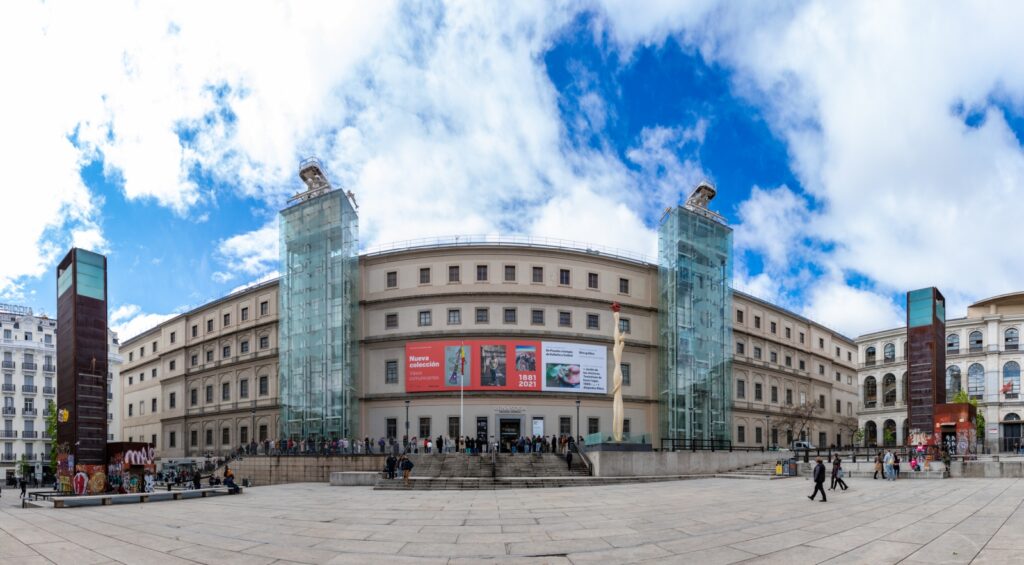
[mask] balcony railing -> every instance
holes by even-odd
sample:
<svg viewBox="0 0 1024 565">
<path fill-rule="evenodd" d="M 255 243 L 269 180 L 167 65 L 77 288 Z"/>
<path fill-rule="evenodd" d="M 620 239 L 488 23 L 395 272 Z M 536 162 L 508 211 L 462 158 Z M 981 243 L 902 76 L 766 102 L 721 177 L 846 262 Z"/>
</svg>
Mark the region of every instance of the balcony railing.
<svg viewBox="0 0 1024 565">
<path fill-rule="evenodd" d="M 6 383 L 2 384 L 2 391 L 6 393 L 11 393 L 16 392 L 16 385 L 12 383 Z"/>
<path fill-rule="evenodd" d="M 46 395 L 50 396 L 55 395 L 55 387 L 49 386 L 44 386 L 43 389 L 43 394 Z"/>
<path fill-rule="evenodd" d="M 51 413 L 52 412 L 48 409 L 44 409 L 43 413 L 42 414 L 43 417 L 46 418 L 50 417 Z"/>
<path fill-rule="evenodd" d="M 38 392 L 38 387 L 35 385 L 22 385 L 21 389 L 23 393 L 30 394 L 34 394 Z"/>
<path fill-rule="evenodd" d="M 55 365 L 49 364 L 50 365 L 44 364 L 42 370 L 45 372 L 54 373 L 55 371 Z"/>
<path fill-rule="evenodd" d="M 0 430 L 0 438 L 17 438 L 19 433 L 15 430 Z"/>
<path fill-rule="evenodd" d="M 43 439 L 50 439 L 50 436 L 48 431 L 44 430 L 40 432 L 41 435 L 39 436 Z"/>
<path fill-rule="evenodd" d="M 16 415 L 16 408 L 12 406 L 9 407 L 5 406 L 2 410 L 2 414 L 6 416 L 8 415 L 12 416 Z"/>
<path fill-rule="evenodd" d="M 36 439 L 38 436 L 38 432 L 36 431 L 22 431 L 21 437 L 24 439 Z"/>
<path fill-rule="evenodd" d="M 22 412 L 23 416 L 29 416 L 34 417 L 38 415 L 38 410 L 33 408 L 34 409 L 23 409 Z"/>
<path fill-rule="evenodd" d="M 37 363 L 33 362 L 23 362 L 22 367 L 23 371 L 36 371 L 38 366 Z"/>
<path fill-rule="evenodd" d="M 5 453 L 7 452 L 0 454 L 0 461 L 15 461 L 16 459 L 16 454 L 12 453 Z"/>
<path fill-rule="evenodd" d="M 5 369 L 13 369 L 17 366 L 16 365 L 14 361 L 9 361 L 5 360 L 1 362 L 0 361 L 0 366 Z"/>
</svg>

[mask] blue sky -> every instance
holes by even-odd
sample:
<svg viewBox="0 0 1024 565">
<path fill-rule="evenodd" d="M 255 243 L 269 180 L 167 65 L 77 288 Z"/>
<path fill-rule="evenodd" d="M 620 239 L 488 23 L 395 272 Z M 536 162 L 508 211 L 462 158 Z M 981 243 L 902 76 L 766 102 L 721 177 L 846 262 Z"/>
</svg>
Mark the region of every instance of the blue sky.
<svg viewBox="0 0 1024 565">
<path fill-rule="evenodd" d="M 126 335 L 276 271 L 276 212 L 299 185 L 295 168 L 304 155 L 322 157 L 335 184 L 357 194 L 364 247 L 423 236 L 503 233 L 568 238 L 654 255 L 657 218 L 703 178 L 720 190 L 713 204 L 736 230 L 736 286 L 853 335 L 900 324 L 904 291 L 934 284 L 944 291 L 954 316 L 975 299 L 1020 289 L 1024 266 L 1004 259 L 1006 242 L 1015 240 L 1015 207 L 1024 177 L 1024 64 L 1019 57 L 1024 41 L 1012 24 L 1022 14 L 974 12 L 969 5 L 931 9 L 924 2 L 894 5 L 781 2 L 745 5 L 714 1 L 642 5 L 609 0 L 508 5 L 384 2 L 369 6 L 246 2 L 248 25 L 228 31 L 216 23 L 236 16 L 243 4 L 145 6 L 124 2 L 103 16 L 73 3 L 11 3 L 0 9 L 0 48 L 33 54 L 0 62 L 0 70 L 27 85 L 0 94 L 0 139 L 2 200 L 14 213 L 0 277 L 0 299 L 54 312 L 54 264 L 73 243 L 108 253 L 112 324 Z M 962 35 L 965 25 L 987 33 Z"/>
</svg>

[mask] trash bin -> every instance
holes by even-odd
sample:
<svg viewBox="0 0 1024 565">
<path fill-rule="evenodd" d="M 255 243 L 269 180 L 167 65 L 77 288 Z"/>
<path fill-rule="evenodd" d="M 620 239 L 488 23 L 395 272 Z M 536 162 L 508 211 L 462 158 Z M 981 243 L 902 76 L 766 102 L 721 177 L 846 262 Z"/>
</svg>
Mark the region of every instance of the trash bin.
<svg viewBox="0 0 1024 565">
<path fill-rule="evenodd" d="M 776 462 L 775 469 L 775 475 L 778 476 L 783 476 L 784 467 L 781 460 L 777 460 Z"/>
<path fill-rule="evenodd" d="M 788 471 L 789 471 L 787 476 L 791 476 L 795 477 L 798 476 L 798 464 L 797 459 L 793 458 L 788 460 Z"/>
</svg>

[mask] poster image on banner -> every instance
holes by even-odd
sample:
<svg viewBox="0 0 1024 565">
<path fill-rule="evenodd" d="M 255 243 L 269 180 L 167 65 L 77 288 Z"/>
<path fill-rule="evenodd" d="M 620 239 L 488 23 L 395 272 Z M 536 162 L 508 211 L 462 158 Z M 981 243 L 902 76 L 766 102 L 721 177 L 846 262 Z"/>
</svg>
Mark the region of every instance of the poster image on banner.
<svg viewBox="0 0 1024 565">
<path fill-rule="evenodd" d="M 501 388 L 506 386 L 507 380 L 506 345 L 482 345 L 480 348 L 481 364 L 480 377 L 480 386 L 490 388 Z"/>
<path fill-rule="evenodd" d="M 542 391 L 552 391 L 594 393 L 607 393 L 607 348 L 603 346 L 555 342 L 543 342 L 541 356 L 543 371 Z"/>
<path fill-rule="evenodd" d="M 467 388 L 471 385 L 472 365 L 472 357 L 471 353 L 472 349 L 469 345 L 446 345 L 444 350 L 445 354 L 445 386 L 458 388 L 464 384 Z M 460 383 L 460 376 L 463 377 L 464 383 Z"/>
</svg>

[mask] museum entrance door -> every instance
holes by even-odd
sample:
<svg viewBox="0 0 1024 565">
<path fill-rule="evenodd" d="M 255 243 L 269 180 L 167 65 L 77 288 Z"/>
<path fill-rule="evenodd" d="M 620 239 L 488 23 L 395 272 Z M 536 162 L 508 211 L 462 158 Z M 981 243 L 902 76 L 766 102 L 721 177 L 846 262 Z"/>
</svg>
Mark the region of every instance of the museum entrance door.
<svg viewBox="0 0 1024 565">
<path fill-rule="evenodd" d="M 499 429 L 501 445 L 501 451 L 509 453 L 512 443 L 516 442 L 521 435 L 521 420 L 517 419 L 501 418 L 499 422 Z"/>
</svg>

